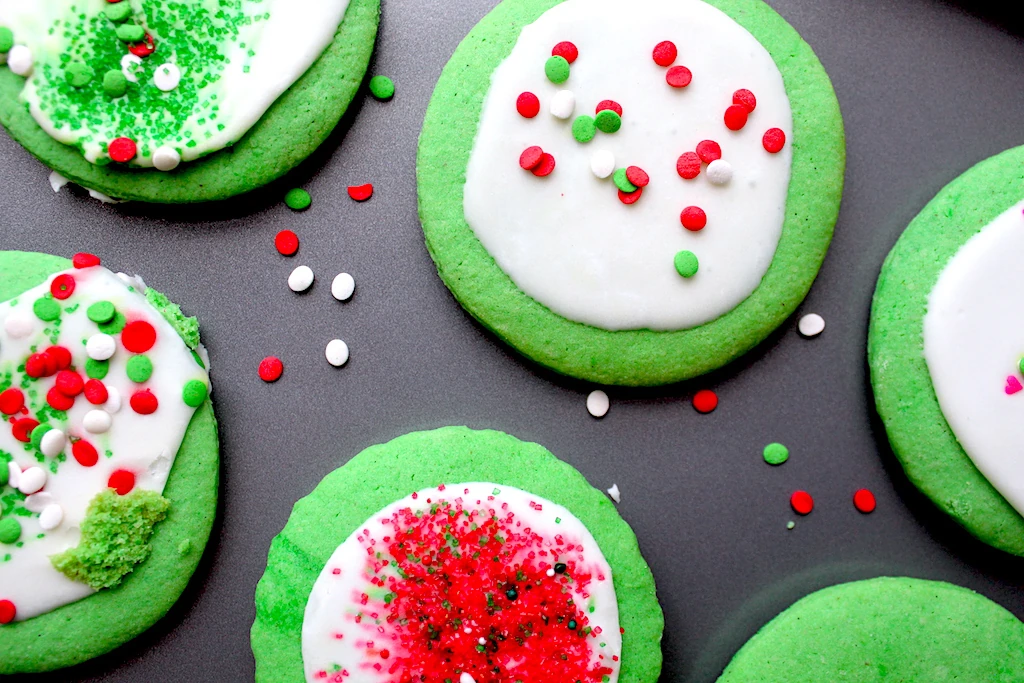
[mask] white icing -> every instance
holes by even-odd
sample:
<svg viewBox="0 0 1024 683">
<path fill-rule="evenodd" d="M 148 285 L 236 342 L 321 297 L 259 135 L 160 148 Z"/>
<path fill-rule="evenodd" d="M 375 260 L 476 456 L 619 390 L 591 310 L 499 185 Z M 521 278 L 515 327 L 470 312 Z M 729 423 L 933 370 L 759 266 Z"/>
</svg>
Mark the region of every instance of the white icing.
<svg viewBox="0 0 1024 683">
<path fill-rule="evenodd" d="M 52 416 L 46 421 L 53 429 L 43 437 L 42 449 L 56 448 L 56 441 L 85 439 L 99 451 L 99 463 L 84 468 L 73 458 L 71 442 L 65 442 L 57 458 L 47 457 L 28 444 L 15 440 L 9 424 L 0 425 L 0 450 L 14 457 L 8 468 L 12 476 L 4 495 L 13 487 L 33 496 L 25 504 L 33 516 L 12 515 L 22 524 L 21 547 L 0 544 L 0 598 L 14 602 L 18 620 L 31 618 L 93 594 L 93 588 L 69 579 L 52 567 L 49 557 L 77 545 L 88 504 L 96 494 L 106 489 L 110 474 L 121 468 L 136 474 L 136 487 L 162 492 L 172 463 L 194 411 L 181 400 L 184 384 L 192 379 L 208 383 L 207 373 L 197 365 L 191 353 L 176 331 L 145 298 L 142 290 L 128 288 L 116 275 L 101 267 L 65 271 L 77 281 L 73 295 L 61 303 L 61 326 L 34 320 L 30 335 L 12 338 L 8 321 L 32 315 L 34 301 L 50 294 L 50 280 L 0 305 L 0 379 L 11 372 L 14 386 L 24 391 L 30 412 L 15 417 L 36 417 L 56 379 L 52 376 L 27 381 L 17 368 L 31 352 L 57 344 L 71 351 L 73 367 L 83 375 L 87 358 L 85 341 L 94 335 L 98 327 L 84 313 L 92 302 L 107 300 L 130 321 L 145 320 L 156 328 L 156 343 L 146 354 L 153 362 L 153 376 L 143 385 L 129 381 L 124 366 L 131 355 L 117 341 L 104 382 L 111 402 L 141 389 L 150 389 L 160 401 L 158 411 L 146 417 L 126 409 L 113 418 L 106 433 L 93 433 L 86 428 L 100 411 L 80 394 L 64 420 Z"/>
<path fill-rule="evenodd" d="M 617 484 L 613 484 L 607 491 L 610 498 L 616 503 L 621 503 L 621 493 L 619 488 Z"/>
<path fill-rule="evenodd" d="M 712 320 L 734 308 L 756 289 L 772 260 L 781 232 L 790 174 L 791 146 L 772 156 L 760 142 L 766 129 L 779 126 L 792 139 L 792 116 L 781 74 L 763 45 L 723 12 L 697 0 L 638 0 L 626 11 L 615 0 L 566 0 L 524 28 L 510 56 L 493 73 L 467 171 L 464 198 L 465 218 L 486 249 L 523 292 L 566 318 L 607 329 L 685 329 Z M 565 87 L 573 90 L 579 114 L 593 115 L 597 103 L 612 98 L 623 107 L 622 129 L 614 134 L 600 133 L 588 144 L 574 142 L 570 122 L 546 115 L 524 120 L 513 106 L 521 91 L 535 92 L 543 104 Z M 718 141 L 735 174 L 728 187 L 712 186 L 706 179 L 682 180 L 675 170 L 676 159 L 706 138 Z M 628 207 L 619 201 L 614 185 L 591 174 L 590 156 L 600 147 L 612 151 L 619 166 L 638 165 L 652 177 L 639 202 Z M 685 64 L 694 73 L 692 85 L 678 90 L 665 84 L 665 72 L 650 58 L 653 46 L 669 38 L 679 46 L 678 64 Z M 567 83 L 556 86 L 545 79 L 543 66 L 554 44 L 569 39 L 580 49 Z M 759 103 L 742 132 L 727 131 L 722 116 L 739 88 L 752 89 Z M 523 149 L 536 144 L 556 158 L 557 168 L 548 178 L 536 178 L 516 163 Z M 698 234 L 681 228 L 679 213 L 688 205 L 698 205 L 709 214 L 708 227 Z M 679 250 L 692 250 L 701 261 L 700 274 L 690 279 L 679 278 L 672 261 Z"/>
<path fill-rule="evenodd" d="M 1024 355 L 1024 317 L 1020 312 L 1020 302 L 1024 296 L 1024 201 L 1005 212 L 968 240 L 944 267 L 928 298 L 928 308 L 924 320 L 924 355 L 940 407 L 952 431 L 978 469 L 1017 511 L 1024 515 L 1024 392 L 1008 395 L 1005 390 L 1009 376 L 1021 380 L 1018 363 Z"/>
<path fill-rule="evenodd" d="M 348 683 L 382 683 L 393 680 L 386 671 L 378 672 L 358 664 L 366 655 L 357 643 L 367 640 L 366 626 L 355 623 L 354 616 L 358 611 L 360 594 L 372 590 L 366 578 L 365 567 L 367 555 L 361 539 L 365 529 L 375 539 L 393 533 L 394 527 L 382 522 L 401 509 L 429 509 L 430 502 L 463 500 L 464 509 L 502 510 L 503 503 L 522 525 L 547 538 L 560 534 L 567 543 L 582 544 L 586 567 L 595 573 L 586 598 L 574 584 L 568 588 L 578 605 L 592 605 L 595 611 L 587 613 L 590 627 L 601 627 L 604 649 L 592 644 L 592 661 L 597 661 L 597 649 L 603 654 L 602 664 L 614 668 L 607 681 L 614 683 L 618 680 L 619 666 L 610 657 L 621 655 L 621 636 L 619 631 L 618 610 L 610 568 L 593 537 L 583 524 L 565 508 L 517 488 L 489 483 L 460 483 L 447 485 L 443 493 L 436 488 L 425 489 L 389 505 L 362 524 L 333 553 L 314 584 L 306 606 L 302 631 L 302 651 L 306 680 L 310 683 L 324 681 L 317 673 L 330 670 L 334 663 L 343 662 L 350 675 L 342 679 Z M 378 644 L 387 641 L 387 636 L 374 629 L 372 633 Z M 479 637 L 468 623 L 463 632 L 475 641 Z M 555 577 L 555 571 L 548 569 L 548 577 Z M 539 511 L 531 503 L 540 503 Z"/>
</svg>

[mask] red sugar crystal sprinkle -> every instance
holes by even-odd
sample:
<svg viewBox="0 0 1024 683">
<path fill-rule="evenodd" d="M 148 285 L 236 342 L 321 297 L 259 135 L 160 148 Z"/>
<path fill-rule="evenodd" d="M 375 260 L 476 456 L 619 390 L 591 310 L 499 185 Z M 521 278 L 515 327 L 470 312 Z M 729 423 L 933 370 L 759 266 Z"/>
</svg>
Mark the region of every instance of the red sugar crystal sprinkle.
<svg viewBox="0 0 1024 683">
<path fill-rule="evenodd" d="M 692 401 L 694 409 L 701 414 L 706 414 L 711 412 L 717 408 L 718 402 L 717 394 L 710 390 L 705 389 L 697 392 L 694 396 Z"/>
<path fill-rule="evenodd" d="M 282 255 L 287 256 L 291 256 L 295 254 L 299 247 L 299 239 L 295 232 L 286 229 L 279 231 L 275 237 L 275 249 Z"/>
<path fill-rule="evenodd" d="M 626 170 L 626 177 L 628 181 L 639 188 L 642 188 L 648 185 L 650 181 L 649 175 L 641 168 L 636 166 L 628 166 Z"/>
<path fill-rule="evenodd" d="M 138 354 L 147 352 L 153 347 L 156 341 L 156 330 L 150 323 L 143 321 L 133 321 L 125 326 L 121 333 L 121 341 L 126 350 Z"/>
<path fill-rule="evenodd" d="M 153 37 L 147 32 L 142 41 L 129 45 L 129 51 L 136 56 L 144 58 L 147 57 L 155 51 L 155 45 Z"/>
<path fill-rule="evenodd" d="M 701 168 L 701 160 L 697 153 L 693 152 L 686 152 L 679 157 L 676 164 L 677 173 L 683 178 L 689 180 L 696 178 L 700 174 Z"/>
<path fill-rule="evenodd" d="M 50 290 L 53 297 L 58 300 L 66 300 L 73 294 L 76 284 L 74 277 L 69 274 L 65 273 L 57 276 L 51 281 Z"/>
<path fill-rule="evenodd" d="M 860 512 L 866 514 L 873 512 L 876 508 L 876 501 L 875 497 L 871 491 L 867 489 L 859 489 L 854 493 L 853 502 L 856 509 Z"/>
<path fill-rule="evenodd" d="M 83 392 L 84 382 L 81 376 L 77 372 L 69 370 L 59 370 L 56 376 L 55 386 L 59 391 L 67 396 L 73 397 Z"/>
<path fill-rule="evenodd" d="M 522 169 L 527 170 L 531 170 L 537 167 L 543 159 L 544 153 L 541 147 L 537 146 L 530 146 L 523 151 L 519 159 L 519 163 Z"/>
<path fill-rule="evenodd" d="M 613 100 L 603 100 L 595 107 L 595 114 L 605 110 L 612 110 L 621 117 L 623 113 L 621 105 Z"/>
<path fill-rule="evenodd" d="M 750 90 L 746 89 L 739 89 L 733 93 L 733 103 L 744 107 L 749 114 L 754 111 L 756 107 L 756 98 Z"/>
<path fill-rule="evenodd" d="M 562 41 L 555 45 L 551 52 L 552 56 L 562 56 L 568 63 L 572 64 L 578 57 L 578 49 L 572 42 L 566 41 Z"/>
<path fill-rule="evenodd" d="M 265 382 L 275 382 L 283 375 L 283 363 L 279 358 L 272 356 L 268 356 L 261 361 L 258 368 L 259 377 Z"/>
<path fill-rule="evenodd" d="M 696 148 L 696 153 L 702 162 L 708 164 L 722 157 L 722 151 L 720 145 L 716 142 L 712 140 L 706 140 L 699 142 Z"/>
<path fill-rule="evenodd" d="M 356 201 L 361 202 L 368 200 L 373 195 L 373 185 L 369 183 L 356 186 L 349 186 L 347 190 L 350 198 Z"/>
<path fill-rule="evenodd" d="M 109 393 L 103 382 L 98 379 L 90 379 L 83 385 L 83 393 L 87 401 L 94 405 L 100 405 L 106 403 L 109 397 Z"/>
<path fill-rule="evenodd" d="M 91 444 L 82 438 L 72 444 L 72 454 L 76 461 L 84 467 L 93 467 L 98 461 L 98 450 Z"/>
<path fill-rule="evenodd" d="M 29 418 L 21 418 L 13 422 L 12 427 L 12 434 L 16 440 L 25 443 L 29 443 L 31 439 L 31 432 L 40 424 L 37 420 Z"/>
<path fill-rule="evenodd" d="M 92 254 L 86 253 L 76 253 L 71 260 L 75 269 L 82 269 L 100 265 L 101 261 L 100 258 Z"/>
<path fill-rule="evenodd" d="M 517 99 L 516 106 L 518 113 L 525 118 L 533 118 L 539 113 L 540 105 L 538 97 L 531 92 L 526 91 L 520 94 Z"/>
<path fill-rule="evenodd" d="M 533 174 L 538 177 L 546 177 L 552 173 L 556 165 L 555 158 L 550 154 L 545 152 L 537 166 L 532 169 Z"/>
<path fill-rule="evenodd" d="M 0 393 L 0 413 L 7 415 L 13 415 L 19 412 L 25 406 L 25 398 L 23 393 L 19 388 L 12 387 Z"/>
<path fill-rule="evenodd" d="M 746 125 L 748 117 L 748 111 L 744 105 L 738 104 L 732 104 L 726 110 L 724 116 L 724 123 L 729 130 L 736 131 L 740 130 Z"/>
<path fill-rule="evenodd" d="M 16 616 L 16 608 L 13 602 L 5 599 L 0 601 L 0 625 L 12 623 Z"/>
<path fill-rule="evenodd" d="M 62 346 L 51 346 L 44 350 L 48 354 L 55 360 L 57 370 L 66 370 L 71 366 L 72 360 L 71 352 L 66 348 Z"/>
<path fill-rule="evenodd" d="M 688 206 L 681 211 L 680 219 L 683 227 L 690 231 L 696 232 L 701 230 L 707 225 L 707 218 L 706 214 L 700 207 L 694 206 Z"/>
<path fill-rule="evenodd" d="M 132 139 L 125 137 L 121 137 L 113 140 L 108 144 L 108 153 L 110 157 L 114 162 L 125 163 L 132 160 L 137 155 L 137 145 Z"/>
<path fill-rule="evenodd" d="M 149 390 L 141 390 L 134 393 L 131 397 L 129 402 L 132 409 L 137 413 L 141 415 L 149 415 L 155 412 L 158 408 L 158 401 L 156 396 Z"/>
<path fill-rule="evenodd" d="M 786 141 L 786 135 L 780 128 L 772 128 L 765 132 L 762 142 L 765 150 L 772 154 L 780 152 L 784 148 Z"/>
<path fill-rule="evenodd" d="M 627 193 L 620 190 L 618 190 L 618 198 L 623 204 L 630 205 L 636 203 L 642 195 L 643 189 L 642 187 L 637 187 L 637 189 L 632 192 Z"/>
<path fill-rule="evenodd" d="M 676 59 L 678 52 L 674 43 L 670 41 L 662 41 L 654 47 L 652 55 L 654 62 L 660 66 L 667 67 L 671 65 Z"/>
<path fill-rule="evenodd" d="M 682 88 L 688 86 L 692 80 L 692 73 L 686 66 L 672 66 L 666 73 L 666 81 L 671 87 L 678 88 Z"/>
<path fill-rule="evenodd" d="M 114 489 L 117 494 L 124 496 L 131 492 L 135 486 L 136 477 L 134 473 L 127 470 L 120 469 L 113 472 L 108 480 L 108 487 Z"/>
<path fill-rule="evenodd" d="M 46 396 L 46 400 L 48 405 L 55 410 L 60 411 L 65 411 L 69 410 L 73 407 L 75 399 L 62 393 L 56 386 L 49 388 Z"/>
<path fill-rule="evenodd" d="M 812 496 L 807 492 L 802 490 L 798 490 L 791 495 L 790 504 L 793 510 L 800 515 L 807 515 L 813 510 L 814 504 Z"/>
</svg>

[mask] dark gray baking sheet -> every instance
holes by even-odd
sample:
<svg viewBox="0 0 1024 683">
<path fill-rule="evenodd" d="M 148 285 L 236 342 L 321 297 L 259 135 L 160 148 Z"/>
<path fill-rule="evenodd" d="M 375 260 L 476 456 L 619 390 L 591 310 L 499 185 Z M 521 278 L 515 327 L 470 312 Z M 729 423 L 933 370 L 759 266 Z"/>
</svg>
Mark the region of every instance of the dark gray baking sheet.
<svg viewBox="0 0 1024 683">
<path fill-rule="evenodd" d="M 587 387 L 540 371 L 508 350 L 464 315 L 435 274 L 417 220 L 414 165 L 418 130 L 435 81 L 458 42 L 495 2 L 386 0 L 372 72 L 394 77 L 398 95 L 390 102 L 358 101 L 328 146 L 274 191 L 223 206 L 170 209 L 129 205 L 113 208 L 64 190 L 54 196 L 43 167 L 0 132 L 0 249 L 99 253 L 110 267 L 138 273 L 198 317 L 212 358 L 215 403 L 222 430 L 222 512 L 206 557 L 180 604 L 153 630 L 108 656 L 37 681 L 247 681 L 253 677 L 248 632 L 254 614 L 253 595 L 272 538 L 284 524 L 295 501 L 360 449 L 410 431 L 454 424 L 496 428 L 545 445 L 603 490 L 617 482 L 623 494 L 619 510 L 635 530 L 657 580 L 666 618 L 664 681 L 713 682 L 734 652 L 762 625 L 796 599 L 827 584 L 879 575 L 905 575 L 946 580 L 975 589 L 1024 618 L 1023 561 L 986 548 L 945 519 L 905 481 L 874 416 L 864 361 L 870 295 L 882 260 L 906 224 L 941 187 L 978 161 L 1024 141 L 1024 44 L 1020 25 L 1002 3 L 957 5 L 929 0 L 771 0 L 811 44 L 831 75 L 846 119 L 849 158 L 846 191 L 836 236 L 818 280 L 799 313 L 822 313 L 828 329 L 815 341 L 798 337 L 793 319 L 752 354 L 708 378 L 659 391 L 611 391 L 612 409 L 601 422 L 586 414 Z M 817 509 L 787 532 L 789 493 L 799 487 L 813 492 Z M 309 188 L 315 203 L 306 213 L 294 214 L 275 199 L 293 184 Z M 286 287 L 287 273 L 302 262 L 313 267 L 318 282 L 299 297 Z M 696 414 L 687 398 L 705 385 L 720 393 L 721 407 L 707 417 Z M 345 305 L 330 298 L 330 279 L 343 270 L 355 275 L 357 294 Z M 260 358 L 278 354 L 287 367 L 282 381 L 266 386 L 255 374 Z M 350 343 L 351 361 L 336 371 L 323 360 L 324 345 L 336 336 Z M 303 241 L 298 256 L 286 260 L 273 250 L 273 235 L 292 227 Z M 793 457 L 778 469 L 762 463 L 759 451 L 770 440 L 788 444 Z M 850 497 L 859 486 L 874 490 L 879 509 L 866 517 L 854 511 Z M 348 199 L 346 185 L 374 182 L 375 196 L 363 205 Z"/>
</svg>

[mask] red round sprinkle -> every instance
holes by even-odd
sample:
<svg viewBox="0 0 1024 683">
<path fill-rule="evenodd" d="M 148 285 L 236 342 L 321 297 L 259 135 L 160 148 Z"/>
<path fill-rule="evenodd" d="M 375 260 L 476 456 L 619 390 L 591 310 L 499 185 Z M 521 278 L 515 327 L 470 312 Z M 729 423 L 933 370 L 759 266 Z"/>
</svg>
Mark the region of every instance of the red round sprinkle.
<svg viewBox="0 0 1024 683">
<path fill-rule="evenodd" d="M 694 396 L 692 402 L 695 409 L 698 413 L 706 414 L 715 410 L 718 404 L 718 398 L 714 391 L 705 389 L 697 392 Z"/>
<path fill-rule="evenodd" d="M 749 114 L 754 111 L 756 107 L 756 98 L 750 90 L 746 89 L 739 89 L 733 93 L 733 103 L 744 107 Z"/>
<path fill-rule="evenodd" d="M 694 206 L 687 206 L 681 213 L 680 219 L 683 227 L 690 231 L 700 231 L 707 225 L 707 218 L 706 213 L 700 207 Z"/>
<path fill-rule="evenodd" d="M 56 376 L 55 387 L 62 393 L 67 396 L 72 397 L 76 396 L 82 392 L 84 387 L 84 383 L 82 377 L 76 372 L 69 370 L 60 370 Z"/>
<path fill-rule="evenodd" d="M 25 405 L 25 398 L 23 392 L 14 386 L 0 393 L 0 413 L 7 415 L 13 415 L 20 411 Z"/>
<path fill-rule="evenodd" d="M 16 613 L 16 608 L 13 602 L 5 599 L 0 601 L 0 625 L 10 624 L 15 619 Z"/>
<path fill-rule="evenodd" d="M 712 140 L 703 140 L 696 146 L 696 153 L 702 162 L 708 164 L 722 157 L 722 151 L 720 145 L 716 142 Z"/>
<path fill-rule="evenodd" d="M 149 389 L 137 391 L 130 397 L 130 405 L 135 412 L 141 415 L 149 415 L 155 412 L 158 408 L 158 402 L 157 398 Z"/>
<path fill-rule="evenodd" d="M 113 161 L 121 163 L 125 163 L 135 158 L 137 151 L 137 145 L 132 139 L 125 137 L 121 137 L 115 139 L 108 144 L 108 154 Z"/>
<path fill-rule="evenodd" d="M 76 461 L 84 467 L 93 467 L 98 461 L 98 451 L 93 445 L 83 439 L 79 439 L 72 444 L 72 454 Z"/>
<path fill-rule="evenodd" d="M 66 348 L 62 346 L 50 346 L 44 351 L 48 354 L 55 360 L 57 370 L 63 370 L 67 369 L 71 366 L 72 360 L 71 352 Z"/>
<path fill-rule="evenodd" d="M 140 354 L 149 351 L 154 345 L 156 341 L 156 330 L 151 324 L 145 321 L 133 321 L 125 326 L 121 333 L 121 341 L 126 350 L 130 352 Z"/>
<path fill-rule="evenodd" d="M 86 253 L 76 253 L 71 260 L 75 269 L 81 269 L 100 265 L 101 261 L 100 258 L 92 254 Z"/>
<path fill-rule="evenodd" d="M 648 185 L 650 181 L 649 175 L 642 169 L 636 166 L 628 166 L 626 170 L 626 177 L 628 181 L 639 188 L 642 188 Z"/>
<path fill-rule="evenodd" d="M 572 42 L 566 41 L 562 41 L 555 45 L 551 52 L 552 56 L 562 56 L 568 63 L 572 64 L 578 57 L 578 49 Z"/>
<path fill-rule="evenodd" d="M 623 113 L 622 106 L 613 100 L 603 100 L 595 107 L 595 114 L 605 110 L 612 110 L 621 117 Z"/>
<path fill-rule="evenodd" d="M 802 490 L 798 490 L 791 495 L 790 504 L 793 510 L 800 515 L 807 515 L 813 510 L 814 502 L 812 496 L 807 492 Z"/>
<path fill-rule="evenodd" d="M 136 478 L 134 473 L 127 470 L 120 469 L 113 472 L 108 479 L 108 487 L 114 489 L 118 495 L 126 495 L 131 492 L 135 485 Z"/>
<path fill-rule="evenodd" d="M 772 154 L 777 153 L 784 148 L 786 141 L 786 136 L 783 130 L 776 128 L 771 128 L 764 134 L 762 142 L 765 150 Z"/>
<path fill-rule="evenodd" d="M 539 113 L 540 105 L 538 97 L 531 92 L 526 91 L 519 95 L 516 102 L 516 107 L 519 114 L 526 118 L 533 118 Z"/>
<path fill-rule="evenodd" d="M 299 247 L 299 239 L 295 232 L 286 229 L 279 231 L 275 237 L 275 247 L 278 252 L 285 256 L 291 256 L 295 254 Z"/>
<path fill-rule="evenodd" d="M 666 82 L 671 86 L 675 88 L 682 88 L 688 86 L 692 80 L 692 73 L 686 66 L 672 66 L 666 73 Z"/>
<path fill-rule="evenodd" d="M 272 356 L 268 356 L 261 361 L 259 365 L 258 372 L 261 379 L 266 382 L 275 382 L 283 375 L 283 363 L 279 358 Z"/>
<path fill-rule="evenodd" d="M 147 32 L 142 41 L 130 45 L 128 49 L 133 54 L 139 57 L 147 57 L 155 51 L 155 45 L 153 37 Z"/>
<path fill-rule="evenodd" d="M 106 403 L 109 397 L 108 391 L 103 382 L 97 379 L 90 379 L 84 384 L 83 391 L 85 397 L 88 402 L 94 405 L 100 405 Z"/>
<path fill-rule="evenodd" d="M 55 410 L 60 411 L 65 411 L 69 410 L 73 407 L 75 399 L 62 393 L 55 385 L 49 389 L 46 396 L 46 400 L 48 405 Z"/>
<path fill-rule="evenodd" d="M 40 424 L 37 420 L 29 418 L 22 418 L 15 421 L 12 425 L 12 434 L 16 440 L 26 443 L 29 443 L 31 439 L 31 432 Z"/>
<path fill-rule="evenodd" d="M 618 190 L 618 199 L 624 204 L 629 205 L 633 204 L 640 199 L 643 191 L 643 187 L 637 187 L 637 189 L 632 192 L 628 193 Z"/>
<path fill-rule="evenodd" d="M 368 200 L 373 195 L 373 185 L 369 183 L 361 185 L 348 187 L 348 195 L 354 200 L 360 202 Z"/>
<path fill-rule="evenodd" d="M 677 173 L 684 179 L 694 179 L 700 174 L 701 168 L 701 160 L 697 153 L 691 152 L 686 152 L 678 158 L 676 166 Z"/>
<path fill-rule="evenodd" d="M 525 170 L 531 170 L 535 168 L 541 163 L 544 153 L 541 147 L 537 146 L 530 146 L 523 151 L 520 157 L 519 162 L 520 166 Z"/>
<path fill-rule="evenodd" d="M 741 129 L 746 125 L 748 117 L 748 111 L 743 105 L 735 104 L 728 107 L 724 115 L 724 120 L 726 127 L 733 131 L 737 131 Z"/>
<path fill-rule="evenodd" d="M 876 501 L 875 497 L 871 491 L 867 489 L 859 489 L 854 493 L 853 502 L 856 509 L 862 513 L 867 514 L 873 512 L 876 508 Z"/>
<path fill-rule="evenodd" d="M 546 177 L 552 173 L 556 165 L 555 158 L 550 154 L 545 152 L 543 155 L 541 160 L 537 166 L 531 170 L 533 174 L 538 177 Z"/>
<path fill-rule="evenodd" d="M 58 300 L 65 300 L 71 296 L 74 292 L 76 283 L 74 277 L 66 273 L 57 276 L 51 282 L 50 290 L 53 297 Z"/>
<path fill-rule="evenodd" d="M 674 62 L 677 56 L 678 52 L 674 43 L 666 40 L 659 43 L 654 47 L 652 55 L 655 63 L 663 67 L 668 67 Z"/>
<path fill-rule="evenodd" d="M 46 352 L 31 354 L 26 361 L 25 366 L 25 372 L 29 377 L 37 379 L 41 377 L 48 377 L 53 375 L 57 371 L 56 364 L 56 360 Z"/>
</svg>

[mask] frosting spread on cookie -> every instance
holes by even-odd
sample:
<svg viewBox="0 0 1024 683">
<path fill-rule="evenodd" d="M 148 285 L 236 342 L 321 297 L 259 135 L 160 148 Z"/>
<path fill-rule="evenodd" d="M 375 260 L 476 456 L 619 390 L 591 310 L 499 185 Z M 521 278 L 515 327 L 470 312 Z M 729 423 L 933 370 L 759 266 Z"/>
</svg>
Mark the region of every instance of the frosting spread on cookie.
<svg viewBox="0 0 1024 683">
<path fill-rule="evenodd" d="M 63 573 L 55 567 L 57 556 L 79 546 L 90 503 L 109 488 L 127 499 L 135 492 L 161 493 L 193 414 L 209 393 L 208 375 L 198 355 L 188 347 L 176 329 L 147 298 L 141 281 L 108 271 L 96 262 L 54 275 L 45 282 L 0 306 L 0 468 L 0 599 L 15 607 L 17 620 L 27 619 L 90 595 L 95 589 L 84 580 L 71 580 L 65 573 L 86 579 L 91 571 L 73 553 L 62 557 Z M 147 518 L 139 505 L 116 506 L 108 500 L 97 508 L 97 514 L 123 514 L 136 520 Z M 162 518 L 164 503 L 135 496 L 152 511 L 148 519 Z M 105 532 L 99 519 L 89 525 L 93 543 Z M 130 530 L 143 546 L 149 536 L 143 529 Z M 106 567 L 105 582 L 119 581 Z"/>
<path fill-rule="evenodd" d="M 605 329 L 687 329 L 712 320 L 732 310 L 756 289 L 772 261 L 782 231 L 791 167 L 792 115 L 782 76 L 767 50 L 748 32 L 723 12 L 698 0 L 641 0 L 625 12 L 612 0 L 566 0 L 524 28 L 510 55 L 493 73 L 468 166 L 464 190 L 464 213 L 468 224 L 500 267 L 523 292 L 565 318 Z M 720 146 L 720 161 L 697 146 L 708 139 Z M 671 40 L 678 54 L 653 54 L 654 47 Z M 679 157 L 689 153 L 697 161 L 695 178 Z M 757 97 L 736 111 L 744 89 Z M 527 153 L 532 146 L 553 157 L 554 166 L 538 153 Z M 553 46 L 573 59 L 552 58 Z M 596 110 L 610 107 L 611 99 L 622 115 Z M 573 49 L 557 47 L 570 41 Z"/>
<path fill-rule="evenodd" d="M 1020 391 L 1024 366 L 1024 319 L 1019 310 L 1024 287 L 1024 207 L 1024 201 L 1005 212 L 969 239 L 945 266 L 929 295 L 923 330 L 924 354 L 940 407 L 952 431 L 977 468 L 1016 510 L 1024 515 L 1024 392 Z"/>
<path fill-rule="evenodd" d="M 618 610 L 610 567 L 588 530 L 567 509 L 514 487 L 485 483 L 461 483 L 421 490 L 384 508 L 351 534 L 333 553 L 315 583 L 306 607 L 302 631 L 302 653 L 308 682 L 382 683 L 395 680 L 479 681 L 492 680 L 617 682 L 621 652 Z"/>
<path fill-rule="evenodd" d="M 0 1 L 0 25 L 10 30 L 19 53 L 28 56 L 30 68 L 21 97 L 38 124 L 55 139 L 78 148 L 91 163 L 104 164 L 113 160 L 166 170 L 234 144 L 256 123 L 279 96 L 301 77 L 332 41 L 347 8 L 348 0 L 196 0 L 184 3 L 165 0 L 42 0 L 38 2 Z"/>
</svg>

